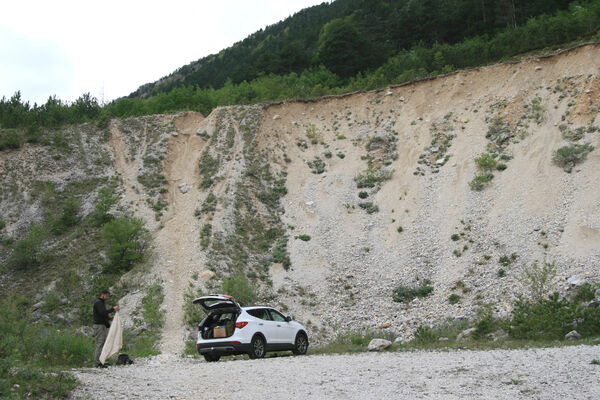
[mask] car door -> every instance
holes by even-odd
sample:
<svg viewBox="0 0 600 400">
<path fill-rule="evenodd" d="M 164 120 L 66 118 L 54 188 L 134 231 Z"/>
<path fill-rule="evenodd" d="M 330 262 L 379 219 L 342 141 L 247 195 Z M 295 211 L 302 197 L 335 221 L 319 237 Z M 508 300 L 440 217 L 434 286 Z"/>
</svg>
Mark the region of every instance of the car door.
<svg viewBox="0 0 600 400">
<path fill-rule="evenodd" d="M 276 338 L 276 343 L 280 344 L 289 343 L 294 343 L 295 339 L 295 328 L 287 321 L 285 316 L 273 309 L 268 309 L 270 315 L 274 326 L 274 330 Z"/>
<path fill-rule="evenodd" d="M 254 317 L 260 319 L 257 323 L 257 331 L 261 332 L 264 335 L 268 345 L 270 344 L 279 343 L 279 340 L 277 336 L 277 324 L 272 320 L 270 315 L 267 309 L 261 308 L 256 308 L 258 309 L 247 310 L 248 314 L 252 315 Z"/>
</svg>

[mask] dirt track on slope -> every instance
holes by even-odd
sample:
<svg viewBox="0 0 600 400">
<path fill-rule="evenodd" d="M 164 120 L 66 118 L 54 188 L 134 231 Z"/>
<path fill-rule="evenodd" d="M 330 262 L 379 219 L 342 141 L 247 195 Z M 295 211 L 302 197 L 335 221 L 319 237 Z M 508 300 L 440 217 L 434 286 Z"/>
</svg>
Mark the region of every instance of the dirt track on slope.
<svg viewBox="0 0 600 400">
<path fill-rule="evenodd" d="M 599 347 L 577 346 L 573 347 L 522 350 L 371 353 L 352 355 L 333 355 L 273 358 L 260 360 L 233 360 L 209 363 L 196 359 L 184 359 L 165 355 L 137 361 L 135 365 L 124 367 L 111 367 L 106 370 L 91 369 L 79 370 L 74 373 L 83 384 L 73 395 L 79 399 L 231 399 L 416 399 L 595 399 L 600 398 L 600 366 L 591 364 L 591 360 L 600 358 Z"/>
</svg>

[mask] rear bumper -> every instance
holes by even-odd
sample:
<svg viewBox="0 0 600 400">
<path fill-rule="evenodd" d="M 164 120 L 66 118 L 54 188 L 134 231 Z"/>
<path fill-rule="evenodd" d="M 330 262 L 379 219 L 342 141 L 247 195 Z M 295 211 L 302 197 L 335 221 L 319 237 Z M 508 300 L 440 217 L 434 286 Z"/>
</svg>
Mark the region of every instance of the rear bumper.
<svg viewBox="0 0 600 400">
<path fill-rule="evenodd" d="M 207 353 L 224 355 L 231 354 L 241 354 L 248 353 L 250 349 L 250 344 L 246 344 L 238 342 L 226 341 L 221 342 L 215 342 L 197 343 L 197 349 L 198 353 L 203 354 L 207 354 Z"/>
</svg>

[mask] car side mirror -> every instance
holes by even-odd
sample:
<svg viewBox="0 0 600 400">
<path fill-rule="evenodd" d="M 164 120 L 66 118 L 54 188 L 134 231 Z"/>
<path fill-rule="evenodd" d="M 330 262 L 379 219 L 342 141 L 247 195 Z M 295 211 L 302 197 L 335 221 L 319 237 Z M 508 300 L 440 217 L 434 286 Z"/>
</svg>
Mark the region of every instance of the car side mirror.
<svg viewBox="0 0 600 400">
<path fill-rule="evenodd" d="M 285 319 L 286 322 L 291 322 L 292 320 L 293 319 L 289 316 L 286 316 Z"/>
</svg>

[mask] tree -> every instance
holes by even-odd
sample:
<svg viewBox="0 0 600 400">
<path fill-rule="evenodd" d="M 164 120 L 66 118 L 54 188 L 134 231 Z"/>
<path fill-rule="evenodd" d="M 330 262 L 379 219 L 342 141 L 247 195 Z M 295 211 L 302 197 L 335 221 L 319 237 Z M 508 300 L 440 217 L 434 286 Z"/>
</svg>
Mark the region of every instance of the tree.
<svg viewBox="0 0 600 400">
<path fill-rule="evenodd" d="M 109 248 L 107 252 L 108 258 L 108 262 L 105 266 L 105 272 L 125 272 L 130 270 L 137 263 L 144 259 L 149 241 L 149 234 L 144 227 L 144 221 L 139 218 L 135 218 L 121 217 L 104 225 L 103 235 L 109 243 Z"/>
<path fill-rule="evenodd" d="M 366 68 L 369 64 L 371 57 L 368 44 L 355 25 L 352 18 L 337 18 L 326 24 L 323 29 L 318 41 L 317 60 L 333 72 L 341 77 L 346 78 L 353 76 L 358 72 Z"/>
</svg>

